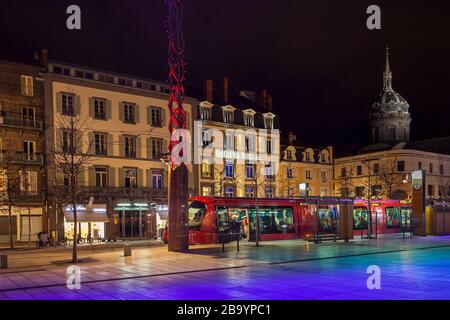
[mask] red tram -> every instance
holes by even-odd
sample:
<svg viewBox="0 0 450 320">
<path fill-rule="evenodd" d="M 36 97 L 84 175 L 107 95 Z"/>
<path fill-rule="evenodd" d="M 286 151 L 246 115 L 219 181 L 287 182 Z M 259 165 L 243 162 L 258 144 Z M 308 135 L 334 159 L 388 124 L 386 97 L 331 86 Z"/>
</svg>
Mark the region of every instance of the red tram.
<svg viewBox="0 0 450 320">
<path fill-rule="evenodd" d="M 231 232 L 233 220 L 239 222 L 245 239 L 253 242 L 256 238 L 256 210 L 258 206 L 260 241 L 299 239 L 309 239 L 315 234 L 338 234 L 344 237 L 344 231 L 351 237 L 351 225 L 344 223 L 343 217 L 340 213 L 344 210 L 350 212 L 353 205 L 353 200 L 333 197 L 314 197 L 290 199 L 272 198 L 257 199 L 251 198 L 231 198 L 198 196 L 191 199 L 188 211 L 189 219 L 189 244 L 204 244 L 217 243 L 217 234 Z M 317 224 L 313 222 L 316 213 Z M 164 240 L 167 241 L 167 231 L 164 236 Z M 339 225 L 346 226 L 340 229 Z M 346 214 L 350 218 L 352 214 Z"/>
<path fill-rule="evenodd" d="M 373 200 L 371 203 L 371 220 L 372 234 L 384 234 L 397 233 L 401 232 L 402 227 L 411 227 L 412 206 L 409 204 L 404 204 L 397 200 Z M 369 221 L 368 201 L 356 199 L 354 203 L 353 214 L 353 231 L 354 235 L 367 236 Z"/>
<path fill-rule="evenodd" d="M 284 198 L 266 198 L 257 200 L 253 198 L 237 198 L 196 196 L 190 199 L 188 211 L 189 225 L 189 244 L 209 244 L 218 242 L 218 233 L 231 233 L 233 220 L 239 222 L 245 239 L 251 241 L 256 240 L 256 209 L 258 205 L 260 228 L 260 241 L 299 239 L 309 239 L 318 234 L 338 234 L 340 239 L 350 239 L 354 236 L 367 236 L 368 224 L 368 208 L 367 201 L 335 197 L 313 197 L 288 199 Z M 401 225 L 410 225 L 412 209 L 411 205 L 403 204 L 396 200 L 371 201 L 372 213 L 372 234 L 395 233 L 401 232 Z M 163 236 L 163 241 L 167 242 L 168 236 L 167 229 Z"/>
</svg>

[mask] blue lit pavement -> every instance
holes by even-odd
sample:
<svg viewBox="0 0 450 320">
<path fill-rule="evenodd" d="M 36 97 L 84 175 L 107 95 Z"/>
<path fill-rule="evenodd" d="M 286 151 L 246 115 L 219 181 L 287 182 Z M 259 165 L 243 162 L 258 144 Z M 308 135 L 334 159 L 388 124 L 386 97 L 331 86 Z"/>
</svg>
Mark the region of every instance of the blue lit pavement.
<svg viewBox="0 0 450 320">
<path fill-rule="evenodd" d="M 222 254 L 220 246 L 192 247 L 190 254 L 168 253 L 165 248 L 135 249 L 131 258 L 124 258 L 119 251 L 105 252 L 89 252 L 83 253 L 99 262 L 81 264 L 81 290 L 71 290 L 66 287 L 66 267 L 53 266 L 44 262 L 56 258 L 55 253 L 33 253 L 40 256 L 42 266 L 26 272 L 13 268 L 0 272 L 0 299 L 91 299 L 95 300 L 162 299 L 241 299 L 245 300 L 264 299 L 450 299 L 450 237 L 433 237 L 406 239 L 389 237 L 376 240 L 359 240 L 349 243 L 325 243 L 317 245 L 296 241 L 262 243 L 263 247 L 255 249 L 254 244 L 243 244 L 238 254 L 232 244 L 227 245 L 226 252 Z M 380 266 L 381 275 L 381 289 L 368 290 L 366 283 L 369 276 L 366 271 L 370 265 Z M 13 258 L 17 266 L 34 257 L 28 254 Z"/>
</svg>

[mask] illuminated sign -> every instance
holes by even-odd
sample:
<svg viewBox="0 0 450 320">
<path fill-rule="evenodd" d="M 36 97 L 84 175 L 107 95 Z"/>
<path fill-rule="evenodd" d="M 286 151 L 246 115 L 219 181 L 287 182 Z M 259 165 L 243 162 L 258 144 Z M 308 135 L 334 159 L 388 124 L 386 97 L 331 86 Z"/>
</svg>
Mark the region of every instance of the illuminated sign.
<svg viewBox="0 0 450 320">
<path fill-rule="evenodd" d="M 248 153 L 239 151 L 229 150 L 216 149 L 215 152 L 215 157 L 219 158 L 240 160 L 251 161 L 260 161 L 261 159 L 262 158 L 255 153 Z"/>
<path fill-rule="evenodd" d="M 414 189 L 419 190 L 420 190 L 423 184 L 423 171 L 419 170 L 415 171 L 414 170 L 411 174 L 412 178 L 412 185 Z"/>
</svg>

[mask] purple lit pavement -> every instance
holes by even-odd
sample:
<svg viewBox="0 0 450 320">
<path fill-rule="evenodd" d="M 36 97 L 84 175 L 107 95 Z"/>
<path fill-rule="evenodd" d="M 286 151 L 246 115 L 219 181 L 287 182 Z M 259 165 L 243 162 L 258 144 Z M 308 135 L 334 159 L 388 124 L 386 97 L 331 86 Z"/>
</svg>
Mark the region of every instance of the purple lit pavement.
<svg viewBox="0 0 450 320">
<path fill-rule="evenodd" d="M 355 240 L 349 243 L 325 243 L 317 245 L 300 241 L 263 242 L 261 248 L 255 248 L 253 243 L 242 243 L 238 253 L 234 244 L 227 244 L 225 253 L 221 252 L 221 246 L 191 246 L 191 253 L 168 253 L 166 247 L 134 248 L 132 257 L 123 258 L 123 252 L 119 249 L 80 250 L 79 256 L 93 258 L 95 262 L 81 263 L 81 290 L 71 290 L 66 287 L 66 269 L 69 265 L 59 266 L 51 262 L 70 259 L 70 251 L 56 249 L 8 252 L 2 250 L 0 254 L 9 254 L 10 269 L 0 271 L 0 299 L 161 299 L 344 299 L 450 299 L 450 237 L 433 237 L 406 239 L 391 236 L 375 240 Z M 381 290 L 369 290 L 365 283 L 370 275 L 365 272 L 369 265 L 378 265 L 381 270 Z"/>
</svg>

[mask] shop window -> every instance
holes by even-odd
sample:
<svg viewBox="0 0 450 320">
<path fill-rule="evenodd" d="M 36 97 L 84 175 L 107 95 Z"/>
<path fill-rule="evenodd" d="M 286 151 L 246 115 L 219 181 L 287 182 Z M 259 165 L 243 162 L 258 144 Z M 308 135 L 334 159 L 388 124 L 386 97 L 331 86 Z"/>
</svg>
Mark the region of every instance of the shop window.
<svg viewBox="0 0 450 320">
<path fill-rule="evenodd" d="M 202 196 L 211 196 L 212 194 L 212 187 L 210 186 L 203 186 L 202 189 Z"/>
</svg>

